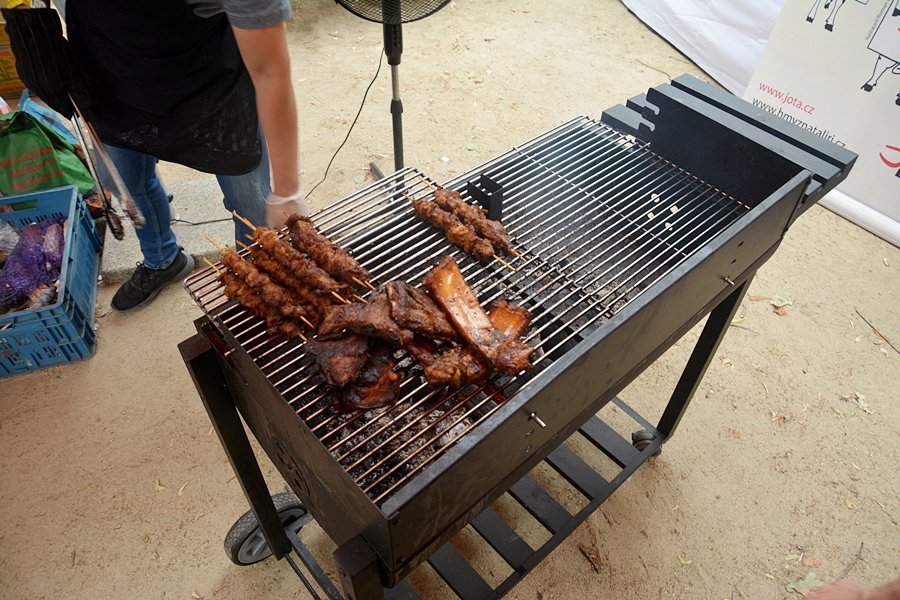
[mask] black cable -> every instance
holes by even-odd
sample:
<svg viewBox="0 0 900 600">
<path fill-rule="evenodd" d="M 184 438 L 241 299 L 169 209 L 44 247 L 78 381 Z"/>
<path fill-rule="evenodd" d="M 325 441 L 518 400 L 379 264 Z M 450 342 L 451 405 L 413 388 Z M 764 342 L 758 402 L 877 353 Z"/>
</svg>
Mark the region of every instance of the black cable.
<svg viewBox="0 0 900 600">
<path fill-rule="evenodd" d="M 382 50 L 376 72 L 373 78 L 365 90 L 361 104 L 357 113 L 347 132 L 346 136 L 331 158 L 325 170 L 323 177 L 306 195 L 307 200 L 311 196 L 314 190 L 326 180 L 330 168 L 337 155 L 346 143 L 364 107 L 369 91 L 376 81 L 382 66 L 384 55 Z"/>
<path fill-rule="evenodd" d="M 171 219 L 170 223 L 179 223 L 184 224 L 190 226 L 196 226 L 217 223 L 229 221 L 234 220 L 230 217 L 226 218 L 216 219 L 197 222 L 193 222 L 185 220 L 179 218 Z"/>
</svg>

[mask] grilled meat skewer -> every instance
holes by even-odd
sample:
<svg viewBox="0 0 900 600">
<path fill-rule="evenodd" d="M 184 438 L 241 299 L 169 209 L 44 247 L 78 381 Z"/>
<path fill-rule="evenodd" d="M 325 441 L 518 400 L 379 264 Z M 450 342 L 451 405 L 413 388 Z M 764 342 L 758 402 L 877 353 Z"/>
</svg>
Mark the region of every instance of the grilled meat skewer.
<svg viewBox="0 0 900 600">
<path fill-rule="evenodd" d="M 513 249 L 509 235 L 505 228 L 500 222 L 488 219 L 481 208 L 465 202 L 459 192 L 439 187 L 434 193 L 434 202 L 445 211 L 451 212 L 481 236 L 488 240 L 497 250 L 507 254 L 513 254 Z"/>
<path fill-rule="evenodd" d="M 304 256 L 288 242 L 282 239 L 271 229 L 258 226 L 254 232 L 254 240 L 259 244 L 257 248 L 269 256 L 283 268 L 285 275 L 298 280 L 320 295 L 329 295 L 333 292 L 345 296 L 350 294 L 352 290 L 349 286 L 336 280 L 313 261 Z M 251 250 L 255 259 L 261 252 Z"/>
<path fill-rule="evenodd" d="M 267 330 L 271 333 L 294 337 L 305 338 L 302 328 L 295 322 L 282 316 L 276 308 L 268 303 L 244 282 L 239 279 L 235 274 L 229 271 L 223 271 L 220 276 L 225 285 L 224 290 L 227 297 L 237 301 L 252 313 L 266 321 L 267 325 Z"/>
<path fill-rule="evenodd" d="M 248 261 L 244 260 L 234 250 L 226 250 L 222 257 L 222 263 L 236 274 L 238 278 L 251 288 L 267 303 L 276 309 L 280 315 L 297 320 L 310 320 L 313 315 L 286 289 L 274 281 L 267 275 L 263 273 Z"/>
<path fill-rule="evenodd" d="M 344 249 L 330 241 L 324 236 L 318 232 L 309 218 L 293 215 L 288 219 L 287 224 L 292 246 L 297 250 L 305 253 L 322 269 L 335 278 L 351 285 L 357 280 L 365 282 L 371 279 L 371 274 L 364 268 Z"/>
<path fill-rule="evenodd" d="M 489 241 L 481 237 L 474 231 L 461 222 L 455 215 L 441 208 L 433 202 L 412 198 L 411 203 L 416 214 L 436 227 L 444 231 L 446 237 L 453 244 L 459 247 L 466 253 L 472 255 L 479 261 L 486 261 L 494 257 L 493 247 Z"/>
</svg>

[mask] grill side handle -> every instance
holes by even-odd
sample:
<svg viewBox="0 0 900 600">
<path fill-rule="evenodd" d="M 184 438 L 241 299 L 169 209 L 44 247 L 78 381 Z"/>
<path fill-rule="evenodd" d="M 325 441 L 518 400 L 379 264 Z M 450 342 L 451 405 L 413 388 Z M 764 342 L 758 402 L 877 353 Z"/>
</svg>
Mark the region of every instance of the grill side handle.
<svg viewBox="0 0 900 600">
<path fill-rule="evenodd" d="M 754 207 L 787 180 L 804 169 L 813 174 L 790 222 L 846 178 L 856 159 L 855 154 L 787 122 L 762 112 L 751 104 L 690 76 L 683 75 L 670 84 L 663 84 L 629 100 L 625 106 L 619 105 L 603 112 L 602 121 L 649 143 L 651 150 L 720 188 L 729 190 Z"/>
</svg>

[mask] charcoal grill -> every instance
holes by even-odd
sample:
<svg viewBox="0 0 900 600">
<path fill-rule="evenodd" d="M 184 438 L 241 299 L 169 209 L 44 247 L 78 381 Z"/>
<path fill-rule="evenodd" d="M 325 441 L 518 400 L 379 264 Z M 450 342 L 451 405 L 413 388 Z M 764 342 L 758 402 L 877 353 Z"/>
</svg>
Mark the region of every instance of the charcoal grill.
<svg viewBox="0 0 900 600">
<path fill-rule="evenodd" d="M 398 353 L 402 399 L 379 412 L 338 415 L 329 408 L 328 395 L 300 341 L 268 337 L 263 322 L 226 298 L 212 268 L 197 272 L 185 281 L 186 289 L 206 314 L 197 321 L 198 334 L 180 344 L 182 354 L 271 550 L 302 574 L 291 553 L 298 555 L 327 598 L 343 597 L 295 532 L 283 529 L 240 421 L 241 416 L 288 484 L 337 547 L 334 555 L 344 593 L 351 598 L 416 597 L 407 577 L 426 560 L 460 598 L 501 597 L 570 533 L 673 434 L 757 269 L 774 253 L 790 223 L 848 174 L 856 155 L 755 110 L 752 106 L 693 78 L 684 76 L 605 111 L 599 121 L 582 115 L 443 185 L 498 208 L 520 254 L 508 267 L 496 260 L 484 265 L 464 256 L 413 214 L 408 198 L 430 198 L 435 183 L 415 168 L 402 169 L 317 213 L 312 220 L 329 238 L 350 249 L 378 282 L 401 279 L 416 285 L 441 255 L 453 255 L 484 306 L 501 296 L 530 309 L 535 319 L 523 339 L 535 348 L 532 371 L 457 390 L 429 389 L 412 360 Z M 615 395 L 706 315 L 708 319 L 673 393 L 654 426 Z M 448 540 L 464 528 L 472 528 L 509 566 L 508 577 L 489 584 Z M 492 504 L 506 499 L 519 504 L 548 531 L 549 538 L 534 548 Z M 567 509 L 535 472 L 547 467 L 582 498 L 574 510 Z M 594 415 L 609 402 L 637 426 L 632 437 Z M 592 452 L 615 463 L 611 474 L 596 468 Z"/>
</svg>

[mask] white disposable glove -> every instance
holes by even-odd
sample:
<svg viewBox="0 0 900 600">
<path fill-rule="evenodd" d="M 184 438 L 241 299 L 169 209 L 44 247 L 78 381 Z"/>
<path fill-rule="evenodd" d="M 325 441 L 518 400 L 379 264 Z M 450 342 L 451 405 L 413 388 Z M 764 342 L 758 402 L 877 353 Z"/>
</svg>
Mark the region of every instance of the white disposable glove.
<svg viewBox="0 0 900 600">
<path fill-rule="evenodd" d="M 301 216 L 308 216 L 311 212 L 306 202 L 302 191 L 298 191 L 297 193 L 290 196 L 285 197 L 270 193 L 267 199 L 266 215 L 267 225 L 271 228 L 280 228 L 284 226 L 288 217 L 293 214 Z"/>
</svg>

